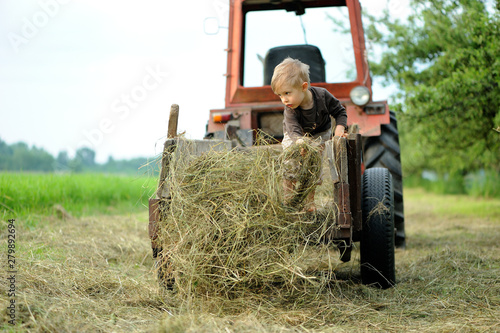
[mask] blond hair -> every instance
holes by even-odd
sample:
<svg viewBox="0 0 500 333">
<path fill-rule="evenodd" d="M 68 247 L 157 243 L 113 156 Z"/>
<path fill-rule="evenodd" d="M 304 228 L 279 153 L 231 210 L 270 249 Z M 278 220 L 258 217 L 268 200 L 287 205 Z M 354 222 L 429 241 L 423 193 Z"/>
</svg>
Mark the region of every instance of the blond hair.
<svg viewBox="0 0 500 333">
<path fill-rule="evenodd" d="M 300 87 L 306 81 L 309 87 L 310 83 L 309 72 L 309 65 L 305 64 L 298 60 L 288 57 L 275 67 L 273 75 L 271 81 L 271 87 L 274 92 L 286 83 L 290 84 L 294 88 Z"/>
</svg>

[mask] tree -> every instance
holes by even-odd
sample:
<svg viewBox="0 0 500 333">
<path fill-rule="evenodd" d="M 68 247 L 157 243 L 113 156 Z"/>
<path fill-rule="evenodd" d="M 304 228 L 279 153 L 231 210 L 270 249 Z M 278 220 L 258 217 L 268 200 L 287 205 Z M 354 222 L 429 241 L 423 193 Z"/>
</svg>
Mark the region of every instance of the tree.
<svg viewBox="0 0 500 333">
<path fill-rule="evenodd" d="M 54 171 L 83 172 L 101 172 L 131 174 L 138 174 L 140 168 L 145 166 L 149 163 L 147 158 L 135 158 L 128 160 L 116 160 L 110 155 L 106 164 L 97 164 L 95 160 L 96 153 L 92 149 L 85 147 L 78 149 L 75 157 L 71 159 L 66 151 L 60 151 L 56 159 L 43 149 L 35 146 L 29 147 L 25 142 L 18 142 L 10 145 L 0 139 L 0 171 L 31 171 L 50 172 Z M 146 173 L 150 171 L 146 168 L 141 172 Z"/>
<path fill-rule="evenodd" d="M 0 170 L 8 170 L 11 157 L 13 153 L 12 149 L 10 146 L 0 139 Z"/>
<path fill-rule="evenodd" d="M 390 17 L 388 13 L 373 22 L 367 29 L 367 38 L 378 44 L 387 46 L 379 62 L 371 64 L 373 75 L 383 75 L 388 82 L 395 82 L 401 91 L 401 102 L 397 107 L 402 145 L 403 164 L 407 171 L 417 171 L 427 167 L 442 172 L 463 172 L 474 171 L 482 168 L 500 170 L 500 135 L 497 131 L 500 125 L 500 44 L 499 5 L 487 7 L 483 1 L 473 0 L 412 0 L 413 11 L 406 24 Z"/>
<path fill-rule="evenodd" d="M 91 168 L 95 166 L 95 157 L 96 153 L 92 149 L 85 147 L 84 147 L 77 150 L 76 153 L 75 159 L 80 159 L 82 165 L 86 168 Z"/>
<path fill-rule="evenodd" d="M 55 169 L 61 171 L 65 171 L 69 170 L 70 159 L 67 152 L 66 151 L 63 151 L 59 152 L 55 162 Z"/>
<path fill-rule="evenodd" d="M 22 142 L 15 143 L 9 146 L 3 142 L 0 142 L 0 170 L 21 171 L 37 171 L 48 172 L 53 171 L 54 158 L 49 153 L 42 149 L 34 146 L 30 148 L 26 143 Z"/>
</svg>

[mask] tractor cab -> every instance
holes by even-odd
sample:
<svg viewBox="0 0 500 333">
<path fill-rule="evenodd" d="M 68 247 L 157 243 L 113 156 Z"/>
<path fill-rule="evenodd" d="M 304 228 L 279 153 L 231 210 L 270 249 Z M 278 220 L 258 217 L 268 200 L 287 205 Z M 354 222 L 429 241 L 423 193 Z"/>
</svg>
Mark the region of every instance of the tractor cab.
<svg viewBox="0 0 500 333">
<path fill-rule="evenodd" d="M 275 66 L 287 57 L 297 58 L 310 66 L 311 85 L 327 88 L 345 106 L 348 114 L 348 125 L 357 124 L 363 137 L 380 135 L 380 125 L 390 123 L 387 101 L 372 102 L 372 90 L 365 47 L 364 34 L 361 22 L 361 8 L 358 0 L 282 0 L 236 0 L 230 2 L 229 33 L 228 37 L 225 109 L 210 110 L 210 115 L 207 126 L 207 136 L 219 139 L 236 139 L 240 144 L 248 146 L 255 144 L 256 130 L 260 130 L 268 136 L 279 141 L 283 136 L 283 106 L 270 87 L 270 82 Z"/>
</svg>

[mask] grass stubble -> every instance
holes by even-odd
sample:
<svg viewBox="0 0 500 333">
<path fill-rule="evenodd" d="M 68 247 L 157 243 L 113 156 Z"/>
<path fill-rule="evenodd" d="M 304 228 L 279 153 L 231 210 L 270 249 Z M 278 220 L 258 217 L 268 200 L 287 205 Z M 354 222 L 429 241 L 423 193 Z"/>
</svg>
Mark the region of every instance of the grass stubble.
<svg viewBox="0 0 500 333">
<path fill-rule="evenodd" d="M 65 220 L 50 216 L 35 228 L 23 227 L 23 220 L 17 220 L 17 236 L 16 327 L 9 326 L 6 308 L 9 300 L 5 292 L 0 295 L 2 328 L 13 331 L 48 332 L 102 331 L 127 332 L 358 332 L 374 331 L 395 332 L 500 332 L 500 251 L 498 247 L 500 224 L 498 215 L 487 211 L 497 212 L 500 201 L 490 200 L 481 214 L 445 213 L 433 204 L 446 197 L 452 211 L 454 196 L 423 195 L 417 190 L 405 190 L 405 207 L 408 242 L 407 250 L 396 250 L 397 285 L 392 289 L 382 290 L 360 284 L 359 267 L 359 252 L 356 248 L 350 263 L 341 263 L 334 248 L 323 245 L 315 249 L 311 246 L 309 255 L 296 255 L 303 263 L 294 262 L 306 278 L 301 278 L 292 270 L 282 270 L 283 274 L 266 279 L 261 276 L 249 277 L 250 256 L 239 260 L 248 260 L 238 271 L 243 278 L 238 280 L 219 273 L 211 279 L 206 277 L 202 266 L 192 265 L 190 274 L 183 273 L 172 292 L 159 288 L 147 232 L 147 209 L 141 214 L 81 217 Z M 303 266 L 312 257 L 316 259 L 311 269 Z M 9 212 L 4 212 L 2 231 L 6 227 Z M 328 182 L 324 182 L 317 192 L 328 191 Z M 6 250 L 6 232 L 2 232 L 2 248 Z M 3 290 L 7 290 L 7 281 L 3 278 L 0 282 Z M 294 254 L 301 246 L 283 252 Z M 318 263 L 318 253 L 327 261 Z M 296 222 L 300 230 L 311 230 Z M 255 236 L 255 247 L 263 239 Z M 329 206 L 328 200 L 319 200 L 324 205 Z M 226 256 L 230 257 L 231 251 L 222 251 Z"/>
</svg>

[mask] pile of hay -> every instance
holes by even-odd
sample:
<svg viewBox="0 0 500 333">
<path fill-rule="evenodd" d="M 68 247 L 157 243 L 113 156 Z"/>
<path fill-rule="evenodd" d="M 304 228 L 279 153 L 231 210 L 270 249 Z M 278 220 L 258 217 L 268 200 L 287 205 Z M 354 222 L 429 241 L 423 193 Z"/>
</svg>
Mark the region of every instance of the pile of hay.
<svg viewBox="0 0 500 333">
<path fill-rule="evenodd" d="M 295 210 L 282 205 L 282 193 L 283 161 L 293 158 L 306 168 L 299 181 L 301 188 L 297 196 L 302 196 L 313 187 L 317 186 L 317 177 L 321 164 L 321 157 L 318 149 L 307 145 L 305 157 L 299 154 L 297 146 L 284 152 L 266 148 L 237 151 L 209 152 L 198 157 L 177 155 L 174 151 L 170 161 L 168 182 L 172 199 L 162 202 L 160 234 L 163 249 L 161 270 L 167 274 L 163 278 L 170 282 L 175 281 L 174 287 L 180 295 L 216 295 L 228 297 L 236 297 L 248 293 L 297 290 L 310 283 L 320 288 L 327 284 L 336 261 L 331 256 L 338 257 L 335 249 L 324 241 L 324 235 L 334 224 L 334 207 L 323 207 L 320 215 L 313 215 L 302 212 L 299 199 Z"/>
</svg>

